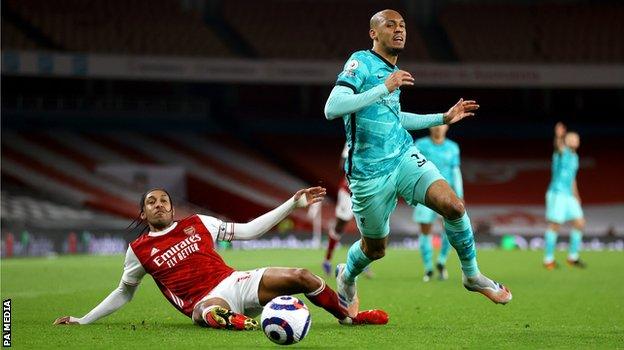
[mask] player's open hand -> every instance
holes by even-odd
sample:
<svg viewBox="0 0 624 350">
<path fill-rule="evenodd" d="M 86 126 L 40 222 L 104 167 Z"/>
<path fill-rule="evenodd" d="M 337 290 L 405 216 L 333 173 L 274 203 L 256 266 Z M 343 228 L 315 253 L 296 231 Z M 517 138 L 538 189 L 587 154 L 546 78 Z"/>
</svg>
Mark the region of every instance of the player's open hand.
<svg viewBox="0 0 624 350">
<path fill-rule="evenodd" d="M 326 189 L 322 187 L 314 187 L 300 190 L 295 193 L 294 198 L 297 207 L 302 208 L 306 207 L 315 203 L 321 202 L 324 198 L 326 194 Z"/>
<path fill-rule="evenodd" d="M 398 88 L 405 85 L 412 86 L 414 85 L 414 79 L 410 73 L 402 70 L 399 70 L 389 75 L 387 79 L 385 80 L 385 84 L 389 92 L 392 92 Z"/>
<path fill-rule="evenodd" d="M 53 325 L 79 325 L 80 323 L 74 317 L 70 316 L 66 316 L 58 318 L 54 321 Z"/>
<path fill-rule="evenodd" d="M 445 113 L 443 118 L 444 124 L 452 124 L 457 122 L 466 117 L 470 116 L 474 116 L 474 112 L 480 107 L 474 100 L 470 100 L 464 101 L 462 97 L 458 102 Z"/>
</svg>

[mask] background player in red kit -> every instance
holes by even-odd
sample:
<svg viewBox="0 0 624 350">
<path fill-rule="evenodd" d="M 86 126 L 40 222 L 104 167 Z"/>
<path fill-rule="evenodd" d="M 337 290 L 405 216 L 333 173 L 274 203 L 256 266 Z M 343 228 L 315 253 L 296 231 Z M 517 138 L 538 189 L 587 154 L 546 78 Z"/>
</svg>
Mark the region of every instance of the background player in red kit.
<svg viewBox="0 0 624 350">
<path fill-rule="evenodd" d="M 193 215 L 179 221 L 173 221 L 175 211 L 169 195 L 163 188 L 147 191 L 141 199 L 140 219 L 149 226 L 149 232 L 142 234 L 130 244 L 126 255 L 123 274 L 117 289 L 86 315 L 81 318 L 67 316 L 56 319 L 55 324 L 88 324 L 114 312 L 131 300 L 144 274 L 150 274 L 163 294 L 174 307 L 200 325 L 210 327 L 243 330 L 259 329 L 257 321 L 245 315 L 257 315 L 265 304 L 278 295 L 304 293 L 311 302 L 331 313 L 343 324 L 386 324 L 389 317 L 382 310 L 371 310 L 358 313 L 356 308 L 346 310 L 339 305 L 337 294 L 325 284 L 324 280 L 305 269 L 295 268 L 262 268 L 251 271 L 237 271 L 226 264 L 215 250 L 215 241 L 248 240 L 258 238 L 289 215 L 294 210 L 322 201 L 325 195 L 325 189 L 320 187 L 301 189 L 290 199 L 278 207 L 246 224 L 224 222 L 216 218 L 203 215 Z"/>
</svg>

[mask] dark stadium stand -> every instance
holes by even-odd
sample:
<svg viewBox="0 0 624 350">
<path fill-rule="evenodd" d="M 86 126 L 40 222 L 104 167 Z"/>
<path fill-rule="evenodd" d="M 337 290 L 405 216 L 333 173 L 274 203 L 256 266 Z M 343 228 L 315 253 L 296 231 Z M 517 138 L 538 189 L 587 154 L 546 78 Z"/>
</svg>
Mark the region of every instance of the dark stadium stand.
<svg viewBox="0 0 624 350">
<path fill-rule="evenodd" d="M 346 60 L 352 51 L 371 48 L 370 39 L 368 35 L 368 23 L 372 14 L 380 10 L 379 4 L 373 1 L 315 1 L 311 0 L 301 1 L 275 0 L 266 1 L 240 0 L 223 2 L 223 13 L 225 18 L 263 58 L 322 59 L 334 58 Z M 409 60 L 426 61 L 430 58 L 416 26 L 411 26 L 408 18 L 408 33 L 404 57 Z M 399 0 L 385 2 L 384 6 L 406 12 Z"/>
<path fill-rule="evenodd" d="M 379 3 L 372 1 L 346 1 L 232 0 L 219 2 L 209 16 L 196 9 L 183 9 L 180 1 L 170 0 L 111 0 L 60 0 L 56 1 L 30 0 L 6 0 L 2 5 L 18 18 L 2 15 L 3 48 L 26 49 L 40 49 L 46 46 L 29 37 L 12 22 L 16 20 L 23 21 L 53 45 L 67 51 L 120 54 L 226 57 L 249 55 L 254 57 L 310 60 L 325 59 L 345 59 L 355 50 L 369 48 L 368 21 L 373 13 L 379 10 Z M 496 62 L 519 63 L 528 62 L 611 63 L 624 61 L 624 7 L 621 3 L 570 4 L 552 3 L 524 4 L 464 2 L 442 5 L 437 20 L 446 35 L 436 39 L 451 41 L 441 47 L 426 47 L 437 43 L 423 41 L 423 30 L 401 0 L 384 2 L 385 7 L 398 9 L 404 14 L 408 27 L 406 48 L 401 60 L 418 61 L 432 61 L 431 52 L 451 47 L 454 52 L 447 56 L 466 62 Z"/>
<path fill-rule="evenodd" d="M 198 13 L 194 11 L 182 11 L 179 1 L 169 0 L 136 0 L 130 1 L 116 0 L 112 1 L 96 0 L 61 0 L 55 1 L 33 0 L 7 0 L 6 5 L 66 51 L 81 52 L 141 54 L 146 55 L 210 56 L 219 57 L 230 57 L 232 53 L 224 42 L 205 24 Z M 15 48 L 29 48 L 17 42 Z"/>
<path fill-rule="evenodd" d="M 442 11 L 439 19 L 448 34 L 457 55 L 462 62 L 539 62 L 576 63 L 582 62 L 607 63 L 623 62 L 624 58 L 624 7 L 621 3 L 571 4 L 546 3 L 533 5 L 456 3 L 451 4 Z"/>
<path fill-rule="evenodd" d="M 22 31 L 11 22 L 7 21 L 3 19 L 1 22 L 2 42 L 2 49 L 9 48 L 17 48 L 25 50 L 34 50 L 43 48 L 37 42 L 31 39 Z"/>
<path fill-rule="evenodd" d="M 4 131 L 2 144 L 3 174 L 46 193 L 55 194 L 76 203 L 81 203 L 95 209 L 129 218 L 135 218 L 137 214 L 136 200 L 140 197 L 142 190 L 134 189 L 128 184 L 97 171 L 97 166 L 105 164 L 175 164 L 186 167 L 187 197 L 189 201 L 206 209 L 198 211 L 204 213 L 217 212 L 219 216 L 242 221 L 246 221 L 276 206 L 293 194 L 296 190 L 305 186 L 303 182 L 289 175 L 266 160 L 262 156 L 239 143 L 236 147 L 229 147 L 236 142 L 219 142 L 219 137 L 205 137 L 194 133 L 157 135 L 158 143 L 152 137 L 133 132 L 110 132 L 98 135 L 67 132 L 14 133 Z M 296 213 L 294 217 L 296 228 L 310 227 L 304 213 Z M 188 206 L 181 205 L 178 214 L 182 217 L 191 212 Z"/>
</svg>

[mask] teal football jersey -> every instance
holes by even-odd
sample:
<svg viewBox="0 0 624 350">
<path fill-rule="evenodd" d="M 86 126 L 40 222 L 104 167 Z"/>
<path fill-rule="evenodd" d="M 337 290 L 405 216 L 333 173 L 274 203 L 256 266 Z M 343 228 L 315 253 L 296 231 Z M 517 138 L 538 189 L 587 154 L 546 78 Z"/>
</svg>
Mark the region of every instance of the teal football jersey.
<svg viewBox="0 0 624 350">
<path fill-rule="evenodd" d="M 412 137 L 400 123 L 400 90 L 397 89 L 376 102 L 354 113 L 343 117 L 349 150 L 349 154 L 345 166 L 345 171 L 349 177 L 360 179 L 374 178 L 390 173 L 397 167 L 402 155 L 413 143 Z M 356 94 L 364 92 L 378 85 L 383 84 L 389 75 L 399 69 L 372 50 L 364 50 L 353 53 L 345 65 L 343 70 L 337 77 L 336 85 L 350 87 Z"/>
<path fill-rule="evenodd" d="M 573 194 L 573 183 L 576 177 L 579 165 L 578 155 L 567 147 L 564 147 L 562 151 L 553 153 L 552 162 L 552 175 L 550 184 L 548 190 L 550 191 L 569 194 Z"/>
<path fill-rule="evenodd" d="M 458 144 L 451 140 L 446 139 L 440 144 L 434 143 L 431 137 L 424 137 L 416 140 L 415 145 L 424 156 L 430 161 L 434 163 L 442 175 L 448 182 L 452 184 L 454 180 L 453 172 L 453 168 L 460 166 L 460 152 Z"/>
</svg>

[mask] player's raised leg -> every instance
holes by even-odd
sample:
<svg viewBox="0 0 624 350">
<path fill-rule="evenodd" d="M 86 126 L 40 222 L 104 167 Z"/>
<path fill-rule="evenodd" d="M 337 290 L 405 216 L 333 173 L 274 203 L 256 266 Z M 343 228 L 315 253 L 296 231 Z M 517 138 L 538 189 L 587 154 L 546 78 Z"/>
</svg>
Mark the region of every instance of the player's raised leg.
<svg viewBox="0 0 624 350">
<path fill-rule="evenodd" d="M 396 176 L 392 175 L 388 177 L 380 177 L 369 179 L 352 179 L 350 184 L 353 195 L 353 212 L 362 238 L 353 244 L 348 251 L 346 264 L 337 264 L 336 271 L 337 291 L 342 302 L 350 306 L 357 302 L 356 287 L 356 278 L 374 261 L 384 257 L 387 244 L 387 238 L 390 232 L 389 217 L 396 207 L 397 200 L 396 195 Z"/>
<path fill-rule="evenodd" d="M 349 310 L 340 305 L 337 293 L 329 287 L 321 277 L 315 275 L 308 270 L 299 268 L 294 269 L 290 268 L 270 268 L 265 271 L 258 289 L 258 297 L 260 305 L 264 305 L 274 298 L 281 295 L 304 293 L 307 298 L 314 304 L 324 309 L 335 317 L 339 321 L 343 324 L 385 324 L 388 320 L 387 314 L 382 310 L 369 310 L 361 313 L 356 310 Z"/>
<path fill-rule="evenodd" d="M 455 249 L 459 257 L 463 274 L 463 282 L 466 289 L 481 293 L 496 303 L 505 304 L 512 299 L 512 294 L 505 286 L 490 279 L 481 274 L 477 264 L 475 243 L 471 224 L 462 202 L 455 194 L 446 181 L 441 179 L 434 182 L 427 188 L 425 200 L 425 204 L 439 213 L 444 217 L 445 230 L 450 243 Z"/>
</svg>

